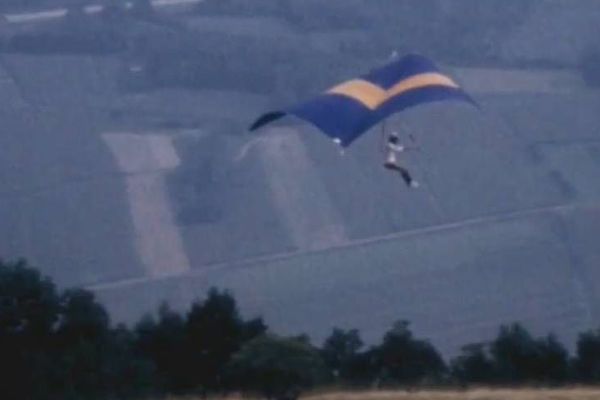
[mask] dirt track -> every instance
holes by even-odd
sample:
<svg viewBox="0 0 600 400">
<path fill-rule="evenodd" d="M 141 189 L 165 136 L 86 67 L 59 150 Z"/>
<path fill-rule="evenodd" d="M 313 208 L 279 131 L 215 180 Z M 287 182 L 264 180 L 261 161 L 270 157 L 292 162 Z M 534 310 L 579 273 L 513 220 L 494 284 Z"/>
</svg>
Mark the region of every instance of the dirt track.
<svg viewBox="0 0 600 400">
<path fill-rule="evenodd" d="M 104 139 L 114 155 L 121 171 L 127 175 L 125 182 L 135 234 L 138 252 L 147 270 L 147 274 L 154 277 L 184 273 L 190 270 L 189 261 L 185 253 L 180 233 L 176 225 L 167 194 L 165 174 L 168 169 L 178 167 L 179 159 L 169 137 L 158 135 L 139 135 L 123 133 L 119 134 L 104 134 Z"/>
</svg>

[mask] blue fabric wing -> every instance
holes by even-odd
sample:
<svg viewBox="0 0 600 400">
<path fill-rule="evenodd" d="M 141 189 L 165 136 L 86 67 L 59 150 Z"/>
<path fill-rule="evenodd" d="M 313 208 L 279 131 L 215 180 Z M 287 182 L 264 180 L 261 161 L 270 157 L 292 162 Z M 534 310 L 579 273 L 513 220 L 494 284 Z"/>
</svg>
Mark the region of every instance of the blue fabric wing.
<svg viewBox="0 0 600 400">
<path fill-rule="evenodd" d="M 281 111 L 270 112 L 260 117 L 249 129 L 254 130 L 281 118 L 287 114 L 293 115 L 312 124 L 325 134 L 339 142 L 343 146 L 348 146 L 370 128 L 391 115 L 413 106 L 434 101 L 453 100 L 465 101 L 477 106 L 476 102 L 449 77 L 441 73 L 432 61 L 420 55 L 408 55 L 381 67 L 373 70 L 357 79 L 345 82 L 312 99 Z"/>
</svg>

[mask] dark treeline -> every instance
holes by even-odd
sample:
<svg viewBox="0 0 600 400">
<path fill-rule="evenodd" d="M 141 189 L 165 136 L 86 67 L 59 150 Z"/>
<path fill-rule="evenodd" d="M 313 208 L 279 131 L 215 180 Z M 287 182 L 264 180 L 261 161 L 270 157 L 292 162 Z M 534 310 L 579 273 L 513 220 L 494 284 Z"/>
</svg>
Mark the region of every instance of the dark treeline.
<svg viewBox="0 0 600 400">
<path fill-rule="evenodd" d="M 23 261 L 0 263 L 0 368 L 3 372 L 0 382 L 0 396 L 4 399 L 128 399 L 177 394 L 218 395 L 236 391 L 278 400 L 294 400 L 303 390 L 316 386 L 329 386 L 365 388 L 390 388 L 453 385 L 560 385 L 576 383 L 597 384 L 600 380 L 600 330 L 579 335 L 575 356 L 570 356 L 562 344 L 552 336 L 536 338 L 519 324 L 501 327 L 496 338 L 488 343 L 467 345 L 459 356 L 447 363 L 430 343 L 415 337 L 406 321 L 396 322 L 377 345 L 365 346 L 357 330 L 335 329 L 321 346 L 315 346 L 307 336 L 283 337 L 272 334 L 261 319 L 245 319 L 240 316 L 235 300 L 229 293 L 212 288 L 205 299 L 195 301 L 186 313 L 177 313 L 164 304 L 155 314 L 146 316 L 131 328 L 121 325 L 113 326 L 106 311 L 89 291 L 78 289 L 58 291 L 53 283 Z"/>
</svg>

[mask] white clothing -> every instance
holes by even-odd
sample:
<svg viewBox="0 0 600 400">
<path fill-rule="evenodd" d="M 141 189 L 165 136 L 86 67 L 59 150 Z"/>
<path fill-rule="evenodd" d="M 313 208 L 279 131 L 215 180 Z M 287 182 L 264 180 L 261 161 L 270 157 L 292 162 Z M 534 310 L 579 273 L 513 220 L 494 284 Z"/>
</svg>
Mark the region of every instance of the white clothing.
<svg viewBox="0 0 600 400">
<path fill-rule="evenodd" d="M 403 145 L 392 143 L 392 142 L 388 140 L 387 145 L 388 154 L 386 163 L 389 164 L 398 165 L 397 160 L 397 154 L 402 152 L 406 149 Z"/>
</svg>

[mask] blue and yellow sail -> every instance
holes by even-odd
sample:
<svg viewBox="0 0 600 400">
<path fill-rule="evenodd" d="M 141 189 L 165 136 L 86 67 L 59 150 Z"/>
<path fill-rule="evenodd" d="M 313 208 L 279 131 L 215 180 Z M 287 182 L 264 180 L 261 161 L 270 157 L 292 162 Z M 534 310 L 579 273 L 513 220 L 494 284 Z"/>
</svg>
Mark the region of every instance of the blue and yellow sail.
<svg viewBox="0 0 600 400">
<path fill-rule="evenodd" d="M 460 100 L 475 104 L 474 100 L 450 77 L 442 73 L 432 61 L 423 56 L 412 54 L 403 57 L 358 78 L 347 81 L 333 87 L 314 98 L 285 110 L 270 112 L 261 116 L 249 129 L 255 130 L 288 114 L 298 117 L 314 125 L 343 146 L 347 146 L 373 126 L 393 114 L 415 105 L 442 100 Z"/>
</svg>

